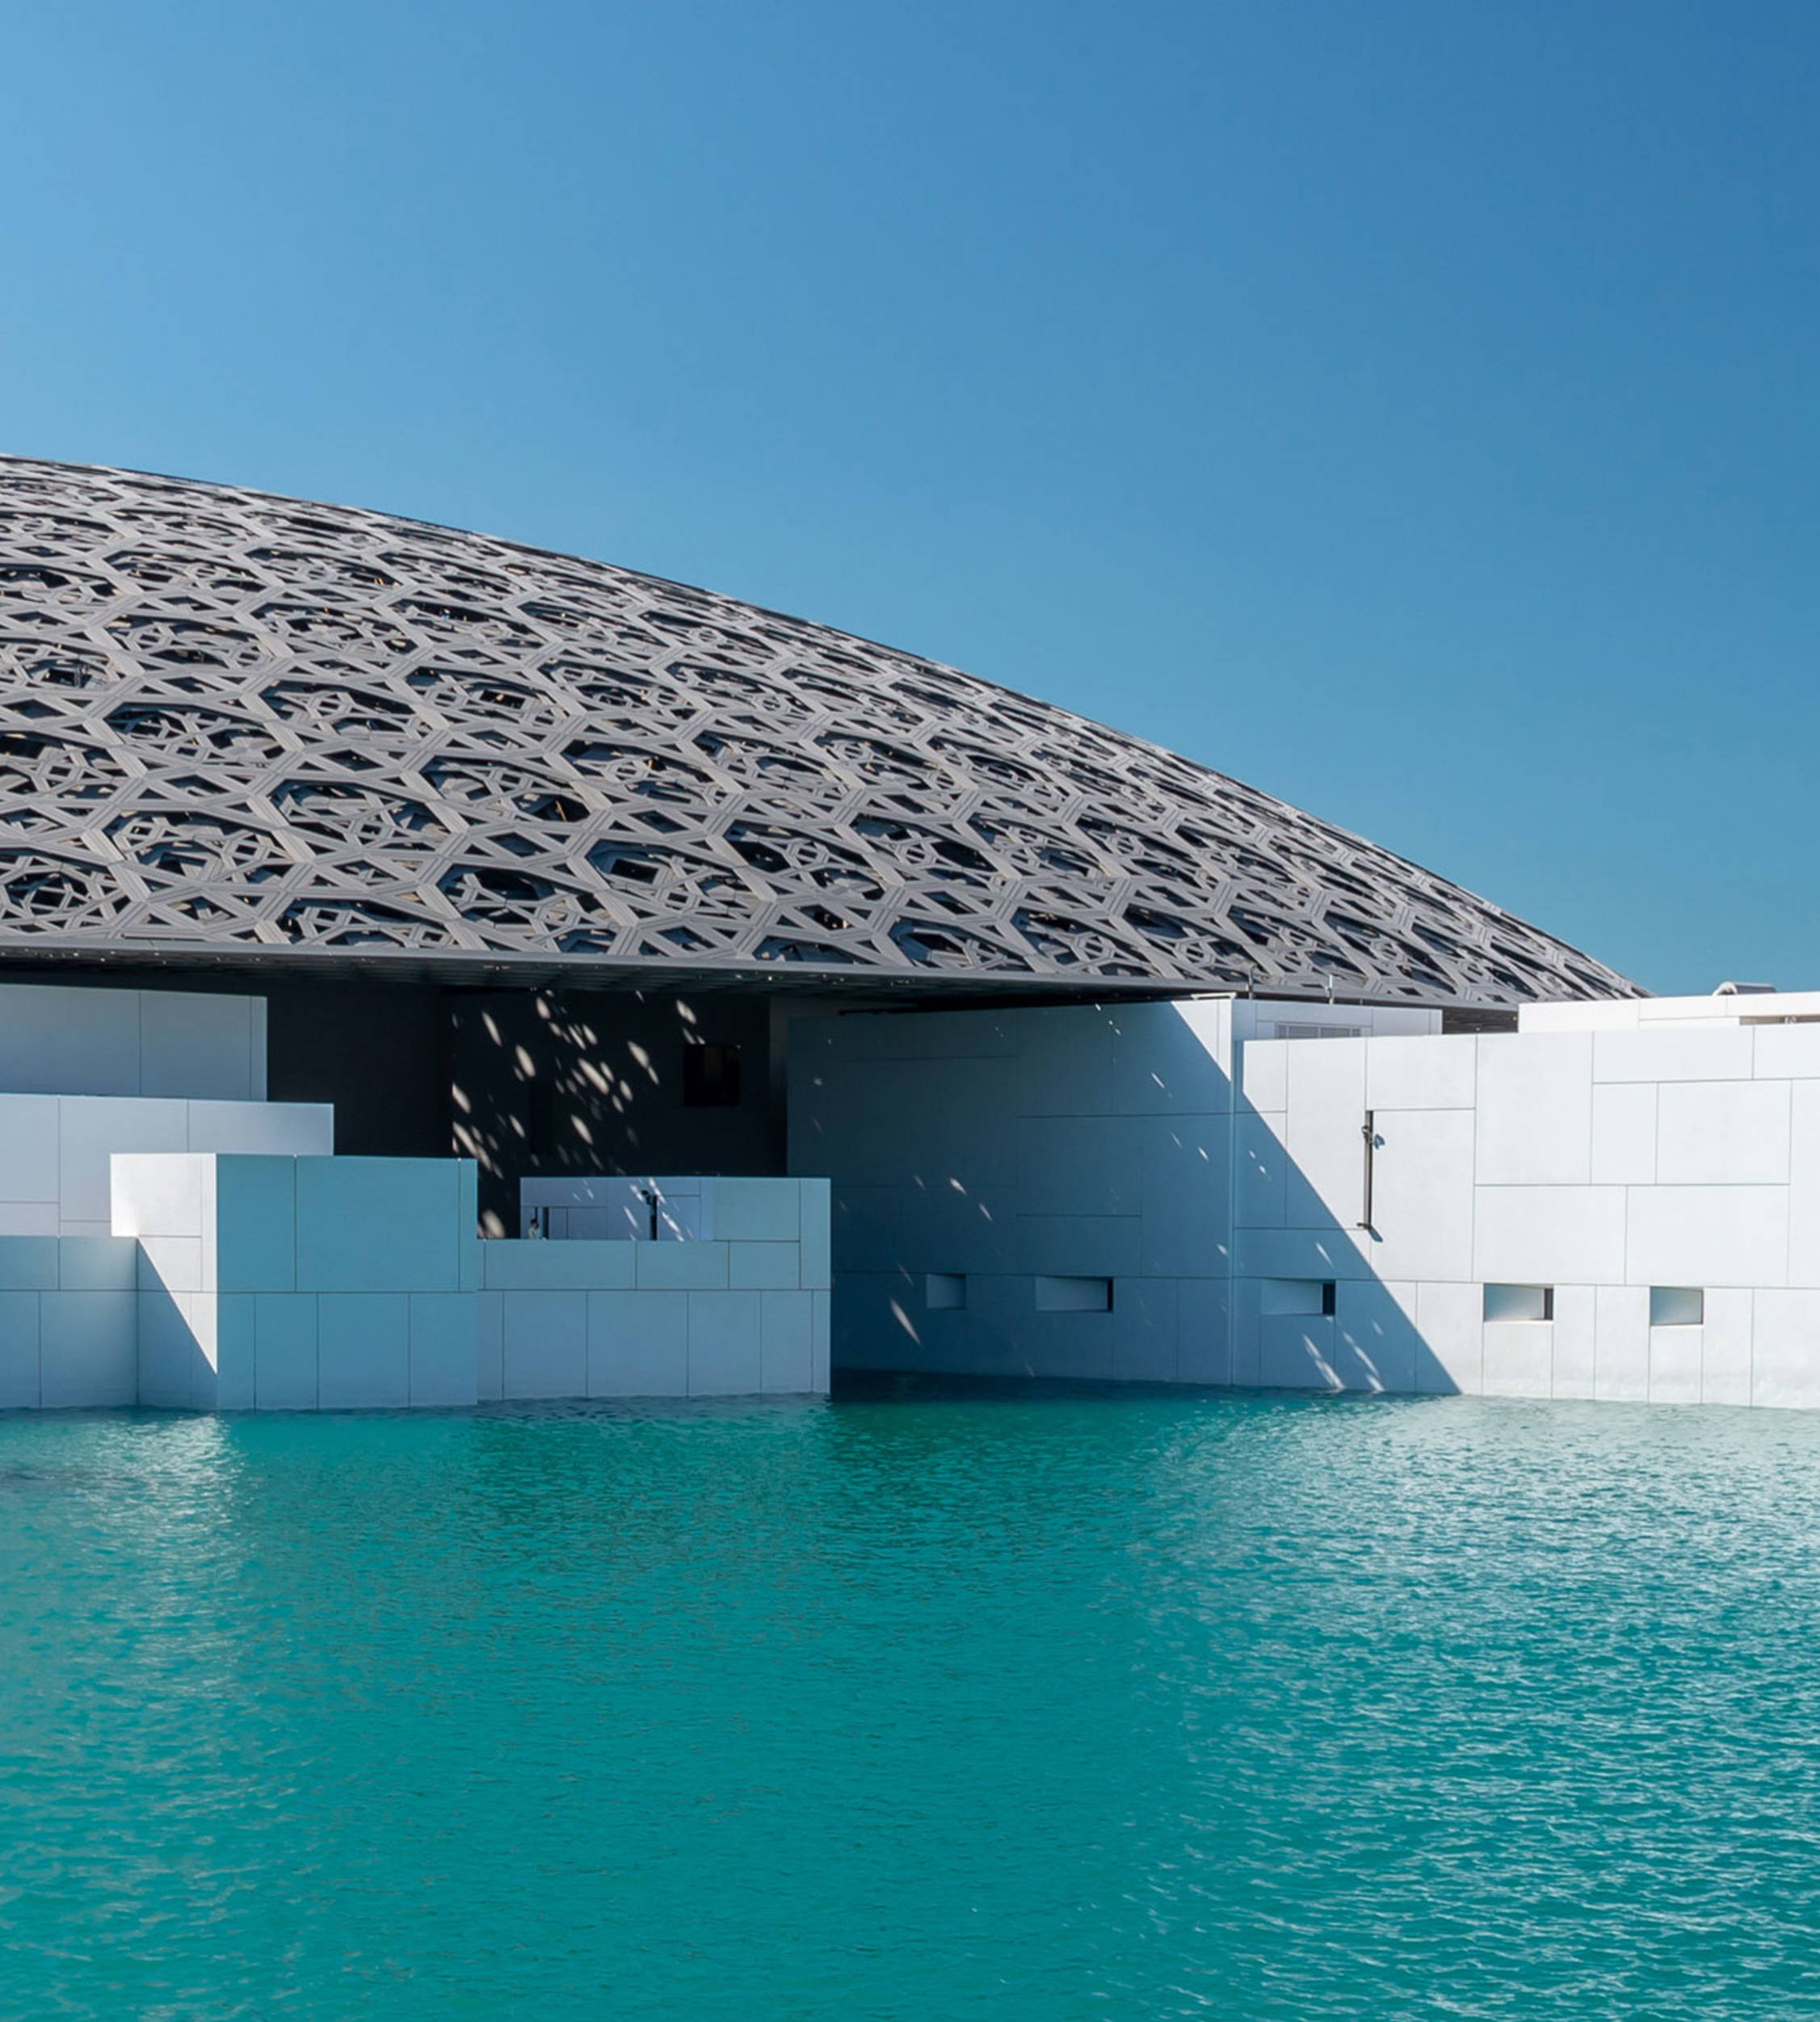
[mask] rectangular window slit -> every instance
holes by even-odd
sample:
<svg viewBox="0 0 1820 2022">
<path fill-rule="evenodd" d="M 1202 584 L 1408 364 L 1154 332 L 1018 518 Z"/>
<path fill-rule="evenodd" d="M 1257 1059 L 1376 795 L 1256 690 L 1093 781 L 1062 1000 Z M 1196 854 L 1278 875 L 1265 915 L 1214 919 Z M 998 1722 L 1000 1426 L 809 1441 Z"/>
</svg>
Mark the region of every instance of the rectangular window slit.
<svg viewBox="0 0 1820 2022">
<path fill-rule="evenodd" d="M 1554 1288 L 1551 1285 L 1486 1284 L 1483 1287 L 1483 1318 L 1488 1322 L 1546 1322 L 1553 1320 Z"/>
<path fill-rule="evenodd" d="M 1039 1276 L 1035 1279 L 1035 1304 L 1038 1312 L 1108 1312 L 1112 1309 L 1112 1280 L 1105 1277 Z"/>
<path fill-rule="evenodd" d="M 1652 1286 L 1650 1291 L 1650 1322 L 1652 1326 L 1699 1326 L 1704 1323 L 1704 1291 L 1703 1288 Z"/>
</svg>

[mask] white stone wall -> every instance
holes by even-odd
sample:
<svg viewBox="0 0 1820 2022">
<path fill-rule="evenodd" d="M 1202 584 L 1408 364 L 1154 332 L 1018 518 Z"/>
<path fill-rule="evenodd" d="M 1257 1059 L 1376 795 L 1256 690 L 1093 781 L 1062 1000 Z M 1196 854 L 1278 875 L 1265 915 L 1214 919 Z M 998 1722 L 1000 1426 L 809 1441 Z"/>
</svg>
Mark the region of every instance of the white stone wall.
<svg viewBox="0 0 1820 2022">
<path fill-rule="evenodd" d="M 836 1278 L 835 1366 L 1088 1378 L 1220 1383 L 1232 1380 L 1229 1308 L 1234 1131 L 1231 1070 L 1234 1045 L 1259 1028 L 1432 1032 L 1440 1022 L 1432 1011 L 1217 998 L 1166 1003 L 849 1016 L 792 1023 L 788 1162 L 793 1171 L 830 1175 Z M 1342 1037 L 1281 1041 L 1314 1057 L 1359 1044 Z"/>
<path fill-rule="evenodd" d="M 1552 1007 L 1515 1036 L 1340 1042 L 1318 1047 L 1256 1041 L 1244 1049 L 1234 1303 L 1234 1375 L 1238 1382 L 1671 1402 L 1820 1406 L 1820 1024 L 1738 1022 L 1771 1014 L 1767 999 L 1701 1000 L 1684 1015 L 1601 1007 L 1576 1026 L 1573 1007 Z M 1550 1287 L 1552 1320 L 1486 1318 L 1486 1284 Z M 1651 1326 L 1650 1288 L 1700 1289 L 1704 1324 Z M 1284 1286 L 1327 1280 L 1336 1284 L 1332 1315 L 1280 1311 Z M 1377 1137 L 1372 1229 L 1363 1230 L 1363 1114 L 1371 1109 Z"/>
<path fill-rule="evenodd" d="M 490 1399 L 826 1394 L 830 1323 L 828 1188 L 817 1179 L 708 1178 L 686 1182 L 708 1240 L 672 1233 L 666 1240 L 589 1239 L 489 1241 L 481 1245 L 480 1396 Z M 589 1182 L 543 1183 L 573 1190 Z"/>
<path fill-rule="evenodd" d="M 170 990 L 114 990 L 72 985 L 0 984 L 0 1091 L 54 1095 L 183 1098 L 243 1103 L 264 1101 L 267 1088 L 267 1008 L 264 997 Z"/>
<path fill-rule="evenodd" d="M 128 1095 L 111 1096 L 0 1093 L 0 1236 L 106 1236 L 111 1233 L 110 1158 L 116 1153 L 256 1153 L 326 1156 L 333 1152 L 333 1110 L 330 1105 Z M 137 996 L 129 992 L 71 991 L 73 997 Z"/>
<path fill-rule="evenodd" d="M 47 1410 L 128 1406 L 137 1401 L 137 1244 L 109 1237 L 0 1237 L 0 1409 Z"/>
</svg>

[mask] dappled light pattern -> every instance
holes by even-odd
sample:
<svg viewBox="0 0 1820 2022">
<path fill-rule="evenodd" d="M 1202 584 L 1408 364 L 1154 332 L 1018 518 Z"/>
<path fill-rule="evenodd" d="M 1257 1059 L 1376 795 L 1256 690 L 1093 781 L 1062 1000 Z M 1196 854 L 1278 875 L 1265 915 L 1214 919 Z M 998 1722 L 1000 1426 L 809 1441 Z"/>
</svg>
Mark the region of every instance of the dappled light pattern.
<svg viewBox="0 0 1820 2022">
<path fill-rule="evenodd" d="M 1486 1003 L 1629 992 L 1613 972 L 1389 853 L 1173 755 L 952 670 L 725 598 L 611 567 L 372 513 L 131 473 L 0 459 L 0 944 L 446 960 L 476 957 L 617 972 L 648 969 L 1224 986 Z"/>
</svg>

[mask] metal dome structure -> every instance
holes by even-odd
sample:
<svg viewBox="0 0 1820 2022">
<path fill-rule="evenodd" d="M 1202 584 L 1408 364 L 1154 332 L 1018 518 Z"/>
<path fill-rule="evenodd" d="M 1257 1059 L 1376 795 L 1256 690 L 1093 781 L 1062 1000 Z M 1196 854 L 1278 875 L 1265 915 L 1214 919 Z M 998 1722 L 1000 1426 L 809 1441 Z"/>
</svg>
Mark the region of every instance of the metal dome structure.
<svg viewBox="0 0 1820 2022">
<path fill-rule="evenodd" d="M 1137 740 L 948 667 L 716 595 L 623 570 L 382 515 L 121 471 L 0 459 L 0 954 L 452 969 L 586 981 L 656 974 L 1091 990 L 1221 989 L 1466 1005 L 1635 993 L 1623 977 L 1439 877 L 1257 791 Z"/>
</svg>

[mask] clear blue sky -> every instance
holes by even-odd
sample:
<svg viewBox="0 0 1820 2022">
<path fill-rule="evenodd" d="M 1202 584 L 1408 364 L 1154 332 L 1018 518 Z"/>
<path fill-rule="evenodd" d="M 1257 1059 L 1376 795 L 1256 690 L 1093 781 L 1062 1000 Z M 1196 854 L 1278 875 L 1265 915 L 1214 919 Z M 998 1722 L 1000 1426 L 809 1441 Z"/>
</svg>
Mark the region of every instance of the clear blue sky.
<svg viewBox="0 0 1820 2022">
<path fill-rule="evenodd" d="M 1014 0 L 645 4 L 120 4 L 13 0 L 0 41 L 0 447 L 369 504 L 628 563 L 831 622 L 1066 704 L 1250 780 L 1436 868 L 1661 989 L 1706 989 L 1728 974 L 1820 986 L 1820 6 L 1476 3 L 1465 0 L 1033 6 Z"/>
</svg>

